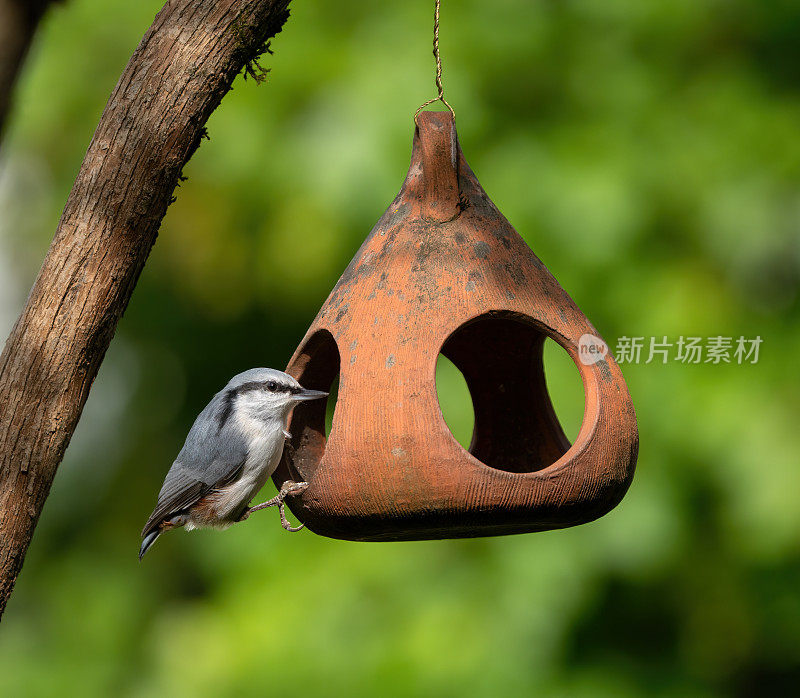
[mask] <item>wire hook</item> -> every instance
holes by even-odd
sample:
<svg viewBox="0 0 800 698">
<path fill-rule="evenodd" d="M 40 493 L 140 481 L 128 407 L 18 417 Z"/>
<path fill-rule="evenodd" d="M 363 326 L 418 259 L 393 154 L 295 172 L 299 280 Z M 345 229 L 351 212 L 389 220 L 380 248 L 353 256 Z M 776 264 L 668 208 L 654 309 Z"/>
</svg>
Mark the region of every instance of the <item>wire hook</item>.
<svg viewBox="0 0 800 698">
<path fill-rule="evenodd" d="M 439 100 L 444 104 L 451 113 L 454 121 L 456 116 L 453 108 L 446 100 L 444 94 L 444 89 L 442 81 L 442 66 L 439 49 L 439 26 L 440 0 L 435 0 L 434 24 L 433 53 L 436 64 L 436 78 L 435 80 L 438 91 L 438 95 L 422 104 L 417 110 L 414 115 L 415 125 L 417 122 L 417 117 L 425 107 Z"/>
</svg>

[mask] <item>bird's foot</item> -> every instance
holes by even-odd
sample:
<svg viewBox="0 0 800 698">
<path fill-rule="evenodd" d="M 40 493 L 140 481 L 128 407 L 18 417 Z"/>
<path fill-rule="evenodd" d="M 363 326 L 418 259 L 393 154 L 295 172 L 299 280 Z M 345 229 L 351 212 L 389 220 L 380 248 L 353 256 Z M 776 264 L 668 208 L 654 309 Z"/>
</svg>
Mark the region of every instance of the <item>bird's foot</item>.
<svg viewBox="0 0 800 698">
<path fill-rule="evenodd" d="M 305 525 L 301 523 L 299 526 L 293 527 L 287 519 L 285 513 L 284 499 L 288 496 L 295 496 L 301 493 L 308 488 L 308 483 L 302 482 L 286 481 L 283 484 L 278 495 L 279 501 L 278 505 L 282 527 L 286 530 L 292 532 L 300 531 Z"/>
<path fill-rule="evenodd" d="M 292 435 L 291 434 L 288 430 L 284 429 L 282 432 L 286 440 L 290 440 L 292 439 Z"/>
<path fill-rule="evenodd" d="M 287 496 L 294 496 L 302 492 L 308 487 L 308 483 L 302 482 L 286 481 L 282 485 L 278 495 L 263 503 L 249 508 L 243 513 L 239 520 L 240 521 L 247 519 L 252 512 L 278 505 L 282 527 L 286 530 L 292 532 L 296 532 L 304 528 L 304 523 L 294 528 L 286 518 L 284 501 Z"/>
<path fill-rule="evenodd" d="M 294 496 L 304 491 L 308 488 L 308 482 L 285 481 L 282 486 L 278 496 L 284 498 L 290 495 Z"/>
</svg>

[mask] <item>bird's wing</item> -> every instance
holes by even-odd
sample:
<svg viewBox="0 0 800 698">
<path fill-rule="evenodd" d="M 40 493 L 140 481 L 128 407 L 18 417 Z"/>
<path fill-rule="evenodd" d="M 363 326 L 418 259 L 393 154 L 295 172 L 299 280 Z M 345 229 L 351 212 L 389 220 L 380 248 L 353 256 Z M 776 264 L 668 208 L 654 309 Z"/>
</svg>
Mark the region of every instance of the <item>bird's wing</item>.
<svg viewBox="0 0 800 698">
<path fill-rule="evenodd" d="M 246 458 L 242 458 L 226 462 L 218 460 L 213 461 L 204 472 L 200 472 L 195 468 L 190 468 L 176 461 L 168 473 L 160 492 L 156 506 L 144 527 L 142 536 L 146 535 L 164 520 L 176 515 L 188 509 L 213 490 L 226 486 L 238 478 Z"/>
<path fill-rule="evenodd" d="M 225 405 L 219 393 L 199 415 L 188 435 L 184 446 L 167 474 L 155 508 L 144 528 L 142 535 L 146 535 L 162 521 L 188 509 L 213 490 L 231 483 L 239 477 L 247 457 L 247 441 L 233 424 L 220 422 L 218 415 Z"/>
<path fill-rule="evenodd" d="M 164 520 L 172 517 L 182 510 L 189 508 L 207 494 L 210 489 L 209 485 L 192 477 L 182 469 L 177 473 L 175 465 L 170 470 L 160 492 L 156 506 L 143 529 L 141 536 L 145 536 L 153 530 Z"/>
<path fill-rule="evenodd" d="M 158 498 L 157 504 L 146 525 L 142 535 L 146 535 L 160 522 L 190 508 L 210 492 L 231 483 L 239 477 L 247 457 L 247 442 L 231 427 L 217 430 L 212 420 L 198 418 L 189 434 L 182 450 L 168 472 Z"/>
</svg>

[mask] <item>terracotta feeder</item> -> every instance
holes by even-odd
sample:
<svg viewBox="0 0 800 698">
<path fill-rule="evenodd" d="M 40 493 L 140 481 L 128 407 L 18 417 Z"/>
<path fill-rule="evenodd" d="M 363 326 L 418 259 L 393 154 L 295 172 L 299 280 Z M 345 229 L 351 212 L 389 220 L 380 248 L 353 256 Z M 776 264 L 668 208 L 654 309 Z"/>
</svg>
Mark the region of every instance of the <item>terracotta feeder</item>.
<svg viewBox="0 0 800 698">
<path fill-rule="evenodd" d="M 287 501 L 294 515 L 318 534 L 350 540 L 413 540 L 521 533 L 573 526 L 602 516 L 621 500 L 632 480 L 638 449 L 638 433 L 633 404 L 619 368 L 609 353 L 593 363 L 579 360 L 579 338 L 598 333 L 560 285 L 489 199 L 463 157 L 449 112 L 423 112 L 418 117 L 410 168 L 402 189 L 365 241 L 318 314 L 286 369 L 306 387 L 327 390 L 339 375 L 339 391 L 330 434 L 326 440 L 324 401 L 307 403 L 296 408 L 289 427 L 293 436 L 274 479 L 278 486 L 288 479 L 308 481 L 308 489 Z M 549 336 L 569 353 L 582 375 L 585 393 L 584 419 L 575 443 L 570 445 L 557 420 L 546 389 L 542 360 L 543 342 Z M 446 426 L 437 397 L 435 374 L 440 351 L 462 371 L 470 390 L 476 422 L 469 452 L 458 443 Z"/>
</svg>

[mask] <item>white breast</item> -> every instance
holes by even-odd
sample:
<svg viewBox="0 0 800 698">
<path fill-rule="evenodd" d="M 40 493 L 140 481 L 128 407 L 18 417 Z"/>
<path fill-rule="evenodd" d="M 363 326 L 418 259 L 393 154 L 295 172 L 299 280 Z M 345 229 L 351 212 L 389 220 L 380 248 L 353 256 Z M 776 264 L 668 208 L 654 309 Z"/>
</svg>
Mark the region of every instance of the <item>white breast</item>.
<svg viewBox="0 0 800 698">
<path fill-rule="evenodd" d="M 239 479 L 219 491 L 214 505 L 220 519 L 224 520 L 241 505 L 250 501 L 265 484 L 279 464 L 283 449 L 285 438 L 280 424 L 272 425 L 244 416 L 236 416 L 238 425 L 249 442 L 248 456 Z M 221 527 L 226 527 L 231 524 L 225 520 Z"/>
</svg>

